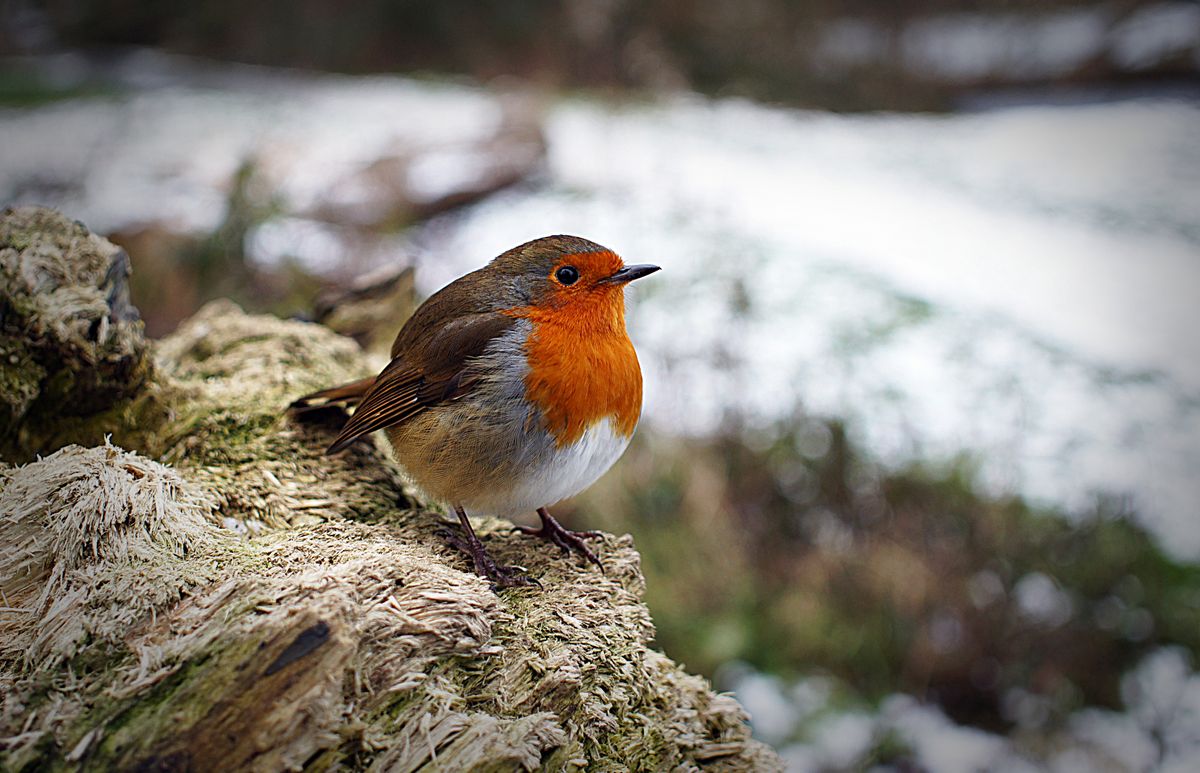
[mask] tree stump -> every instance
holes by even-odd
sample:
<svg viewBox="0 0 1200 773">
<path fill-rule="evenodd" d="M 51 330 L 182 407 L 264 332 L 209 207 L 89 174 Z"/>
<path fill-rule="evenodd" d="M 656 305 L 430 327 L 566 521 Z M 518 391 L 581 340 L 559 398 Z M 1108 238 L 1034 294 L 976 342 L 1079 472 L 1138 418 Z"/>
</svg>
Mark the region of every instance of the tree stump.
<svg viewBox="0 0 1200 773">
<path fill-rule="evenodd" d="M 629 536 L 603 539 L 606 575 L 488 520 L 479 531 L 498 561 L 525 565 L 546 587 L 495 592 L 434 534 L 446 517 L 414 499 L 380 441 L 362 442 L 331 458 L 321 453 L 338 428 L 336 418 L 301 425 L 284 414 L 289 401 L 308 391 L 370 372 L 359 345 L 319 325 L 246 314 L 229 302 L 211 303 L 162 342 L 147 342 L 124 290 L 129 261 L 119 249 L 48 209 L 19 209 L 0 217 L 0 534 L 0 768 L 112 770 L 778 770 L 782 765 L 772 750 L 751 739 L 743 708 L 649 647 L 653 634 L 637 553 Z"/>
</svg>

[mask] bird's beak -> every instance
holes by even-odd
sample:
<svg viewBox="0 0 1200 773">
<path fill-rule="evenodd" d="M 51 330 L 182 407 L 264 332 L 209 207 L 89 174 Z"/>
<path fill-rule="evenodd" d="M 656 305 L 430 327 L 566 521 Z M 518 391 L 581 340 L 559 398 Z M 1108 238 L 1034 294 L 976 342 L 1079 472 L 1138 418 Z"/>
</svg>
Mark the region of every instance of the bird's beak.
<svg viewBox="0 0 1200 773">
<path fill-rule="evenodd" d="M 623 267 L 615 273 L 601 281 L 606 283 L 623 284 L 646 276 L 660 270 L 660 266 L 645 264 L 633 265 Z"/>
</svg>

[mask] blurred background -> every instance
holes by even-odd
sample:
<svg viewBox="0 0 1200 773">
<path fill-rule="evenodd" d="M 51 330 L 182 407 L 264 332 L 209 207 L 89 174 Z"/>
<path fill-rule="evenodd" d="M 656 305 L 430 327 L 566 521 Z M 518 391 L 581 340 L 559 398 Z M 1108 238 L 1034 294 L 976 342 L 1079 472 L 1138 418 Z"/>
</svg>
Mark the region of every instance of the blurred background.
<svg viewBox="0 0 1200 773">
<path fill-rule="evenodd" d="M 646 371 L 646 415 L 629 453 L 599 485 L 557 511 L 571 525 L 635 534 L 662 649 L 741 698 L 760 737 L 779 748 L 793 770 L 1193 770 L 1200 751 L 1200 4 L 1169 0 L 720 1 L 626 0 L 139 2 L 120 0 L 0 0 L 0 202 L 54 205 L 125 247 L 134 260 L 134 297 L 153 336 L 165 335 L 209 298 L 230 296 L 248 308 L 321 321 L 358 338 L 379 359 L 410 308 L 441 285 L 530 237 L 575 232 L 665 271 L 630 290 L 630 327 Z"/>
</svg>

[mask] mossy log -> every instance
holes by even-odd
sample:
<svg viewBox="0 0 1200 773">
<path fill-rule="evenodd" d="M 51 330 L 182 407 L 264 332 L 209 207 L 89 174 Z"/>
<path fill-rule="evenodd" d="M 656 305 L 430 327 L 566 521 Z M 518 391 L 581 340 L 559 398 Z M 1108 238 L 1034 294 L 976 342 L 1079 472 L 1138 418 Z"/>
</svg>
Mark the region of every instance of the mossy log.
<svg viewBox="0 0 1200 773">
<path fill-rule="evenodd" d="M 488 521 L 479 528 L 498 561 L 525 565 L 546 587 L 493 592 L 436 534 L 446 517 L 415 500 L 380 442 L 362 442 L 336 457 L 322 455 L 337 422 L 299 424 L 284 414 L 289 401 L 307 391 L 369 372 L 359 345 L 319 325 L 248 315 L 227 301 L 210 304 L 165 341 L 148 344 L 121 290 L 127 260 L 81 226 L 43 209 L 4 212 L 0 233 L 4 420 L 0 491 L 0 769 L 128 770 L 776 770 L 779 757 L 750 737 L 742 707 L 654 650 L 638 556 L 629 537 L 603 539 L 605 574 Z"/>
</svg>

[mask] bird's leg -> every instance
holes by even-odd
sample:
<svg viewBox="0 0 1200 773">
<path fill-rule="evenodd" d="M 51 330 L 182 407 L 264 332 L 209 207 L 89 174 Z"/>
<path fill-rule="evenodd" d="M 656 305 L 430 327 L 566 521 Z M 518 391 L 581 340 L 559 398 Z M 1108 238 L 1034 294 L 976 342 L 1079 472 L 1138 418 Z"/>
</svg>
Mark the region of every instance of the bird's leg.
<svg viewBox="0 0 1200 773">
<path fill-rule="evenodd" d="M 541 585 L 536 579 L 529 577 L 523 567 L 498 565 L 488 553 L 475 533 L 463 508 L 455 505 L 455 510 L 466 538 L 448 529 L 441 533 L 448 543 L 470 556 L 477 574 L 492 581 L 494 589 L 532 585 Z"/>
<path fill-rule="evenodd" d="M 536 510 L 542 522 L 541 528 L 518 526 L 514 527 L 517 531 L 539 537 L 556 545 L 566 552 L 577 552 L 604 571 L 603 565 L 598 557 L 587 545 L 583 540 L 589 538 L 600 538 L 604 536 L 602 532 L 596 531 L 572 531 L 565 528 L 543 508 Z"/>
</svg>

